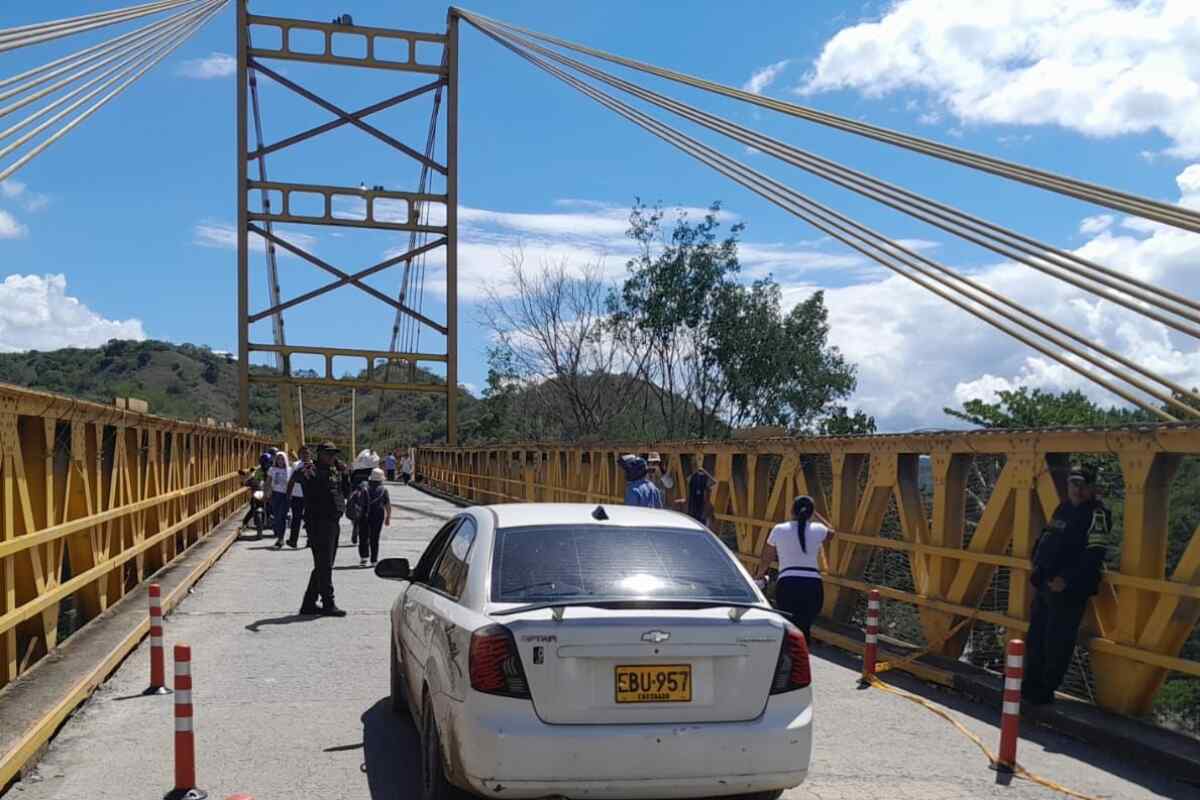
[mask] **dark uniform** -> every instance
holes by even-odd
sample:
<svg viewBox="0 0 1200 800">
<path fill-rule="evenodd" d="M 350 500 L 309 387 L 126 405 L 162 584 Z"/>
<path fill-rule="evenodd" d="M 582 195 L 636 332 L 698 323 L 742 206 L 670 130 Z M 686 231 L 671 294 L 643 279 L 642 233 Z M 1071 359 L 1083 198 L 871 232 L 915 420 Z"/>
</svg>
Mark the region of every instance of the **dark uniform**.
<svg viewBox="0 0 1200 800">
<path fill-rule="evenodd" d="M 340 536 L 339 520 L 346 510 L 346 498 L 349 492 L 349 478 L 342 464 L 322 465 L 319 459 L 296 471 L 295 478 L 302 487 L 305 500 L 305 523 L 308 535 L 308 546 L 312 551 L 314 565 L 301 608 L 300 614 L 327 613 L 336 610 L 332 580 L 332 570 Z M 320 449 L 336 449 L 330 444 L 323 444 Z M 322 602 L 321 608 L 316 605 L 319 597 Z"/>
<path fill-rule="evenodd" d="M 1064 500 L 1057 509 L 1035 547 L 1031 582 L 1036 589 L 1027 640 L 1022 695 L 1028 701 L 1039 704 L 1051 702 L 1070 664 L 1079 629 L 1089 598 L 1097 593 L 1102 573 L 1108 536 L 1112 523 L 1111 512 L 1100 500 L 1093 499 L 1077 505 Z M 1049 582 L 1060 576 L 1067 585 L 1057 593 L 1049 588 Z"/>
</svg>

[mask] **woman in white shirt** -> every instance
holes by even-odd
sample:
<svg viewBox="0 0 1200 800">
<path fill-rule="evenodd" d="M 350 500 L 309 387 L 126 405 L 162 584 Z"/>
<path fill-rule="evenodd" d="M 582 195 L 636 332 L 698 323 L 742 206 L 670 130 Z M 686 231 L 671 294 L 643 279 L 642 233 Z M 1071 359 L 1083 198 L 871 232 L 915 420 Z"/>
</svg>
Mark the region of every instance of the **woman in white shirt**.
<svg viewBox="0 0 1200 800">
<path fill-rule="evenodd" d="M 776 588 L 775 603 L 778 608 L 791 614 L 795 623 L 805 635 L 806 640 L 811 641 L 811 627 L 823 604 L 823 587 L 817 557 L 823 542 L 835 533 L 828 521 L 815 512 L 813 500 L 807 496 L 799 496 L 793 503 L 793 520 L 774 527 L 769 535 L 757 572 L 756 578 L 762 579 L 771 563 L 778 560 L 779 572 Z M 811 521 L 815 515 L 819 521 Z"/>
<path fill-rule="evenodd" d="M 282 548 L 287 528 L 289 507 L 288 482 L 291 475 L 287 457 L 283 452 L 277 452 L 274 457 L 272 466 L 267 471 L 267 486 L 271 489 L 270 504 L 273 528 L 276 538 L 275 548 Z"/>
</svg>

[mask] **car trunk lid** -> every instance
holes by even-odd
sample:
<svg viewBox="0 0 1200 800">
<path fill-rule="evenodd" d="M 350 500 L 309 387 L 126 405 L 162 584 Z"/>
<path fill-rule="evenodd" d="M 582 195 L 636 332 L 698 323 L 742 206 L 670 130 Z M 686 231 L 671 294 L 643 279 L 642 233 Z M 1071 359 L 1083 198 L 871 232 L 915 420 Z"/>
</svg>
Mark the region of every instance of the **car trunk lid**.
<svg viewBox="0 0 1200 800">
<path fill-rule="evenodd" d="M 526 674 L 536 713 L 544 722 L 556 724 L 616 724 L 734 722 L 757 718 L 765 707 L 779 655 L 784 626 L 779 617 L 766 611 L 737 609 L 732 616 L 729 608 L 720 606 L 700 609 L 611 609 L 579 606 L 560 610 L 561 620 L 552 609 L 539 609 L 496 618 L 512 631 Z"/>
</svg>

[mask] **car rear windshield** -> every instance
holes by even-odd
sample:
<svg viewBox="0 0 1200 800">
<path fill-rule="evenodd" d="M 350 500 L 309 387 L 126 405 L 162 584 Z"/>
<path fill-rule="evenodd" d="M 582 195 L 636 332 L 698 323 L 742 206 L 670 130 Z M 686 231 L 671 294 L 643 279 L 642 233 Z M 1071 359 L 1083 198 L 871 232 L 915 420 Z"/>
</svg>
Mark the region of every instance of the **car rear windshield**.
<svg viewBox="0 0 1200 800">
<path fill-rule="evenodd" d="M 756 602 L 758 598 L 724 545 L 707 531 L 659 528 L 622 528 L 599 526 L 538 526 L 501 529 L 497 531 L 492 579 L 492 601 L 525 603 L 593 598 L 616 599 L 648 598 Z"/>
</svg>

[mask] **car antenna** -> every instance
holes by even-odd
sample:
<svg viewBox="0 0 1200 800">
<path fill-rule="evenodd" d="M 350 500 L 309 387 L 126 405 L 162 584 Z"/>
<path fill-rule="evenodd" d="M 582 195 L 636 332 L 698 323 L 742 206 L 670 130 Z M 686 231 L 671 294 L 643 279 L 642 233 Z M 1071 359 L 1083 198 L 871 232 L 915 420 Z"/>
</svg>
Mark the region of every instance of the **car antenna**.
<svg viewBox="0 0 1200 800">
<path fill-rule="evenodd" d="M 598 505 L 593 511 L 591 515 L 595 519 L 599 521 L 609 520 L 609 516 L 602 505 Z"/>
</svg>

